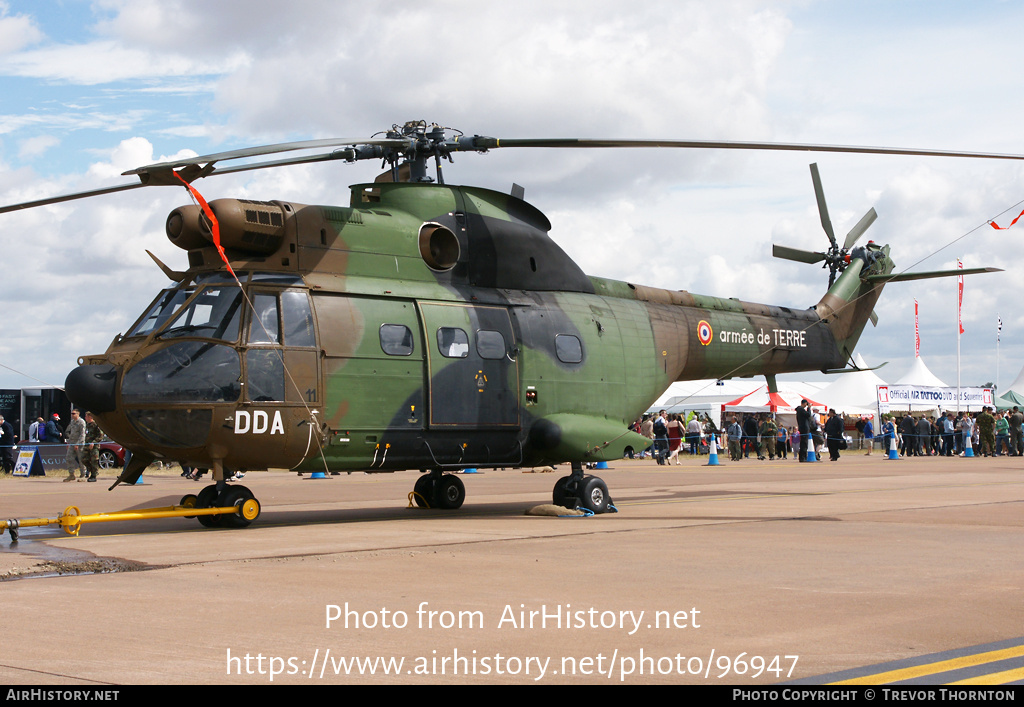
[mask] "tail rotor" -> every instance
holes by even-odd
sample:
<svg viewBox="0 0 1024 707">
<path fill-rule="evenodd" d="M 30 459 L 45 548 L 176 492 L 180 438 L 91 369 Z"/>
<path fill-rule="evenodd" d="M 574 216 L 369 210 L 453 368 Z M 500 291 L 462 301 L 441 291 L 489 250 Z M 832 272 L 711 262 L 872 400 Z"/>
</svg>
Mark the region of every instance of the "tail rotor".
<svg viewBox="0 0 1024 707">
<path fill-rule="evenodd" d="M 842 272 L 850 261 L 849 252 L 878 216 L 872 207 L 848 233 L 841 248 L 836 239 L 827 206 L 817 164 L 810 164 L 810 169 L 820 216 L 822 227 L 831 244 L 828 250 L 823 252 L 810 251 L 777 245 L 773 245 L 773 257 L 811 264 L 824 261 L 823 268 L 829 268 L 829 288 L 833 285 L 838 273 Z"/>
</svg>

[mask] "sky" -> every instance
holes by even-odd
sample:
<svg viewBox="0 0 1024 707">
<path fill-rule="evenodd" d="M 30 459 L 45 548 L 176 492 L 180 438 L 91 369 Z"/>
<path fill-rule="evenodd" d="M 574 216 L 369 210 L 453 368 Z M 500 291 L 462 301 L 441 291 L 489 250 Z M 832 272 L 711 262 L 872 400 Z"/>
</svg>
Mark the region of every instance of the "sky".
<svg viewBox="0 0 1024 707">
<path fill-rule="evenodd" d="M 1024 22 L 1024 6 L 1015 2 L 755 1 L 621 3 L 602 0 L 515 3 L 294 0 L 288 4 L 261 0 L 0 0 L 0 205 L 131 181 L 119 173 L 154 161 L 275 142 L 330 137 L 366 137 L 408 120 L 426 120 L 469 133 L 496 137 L 673 138 L 911 147 L 1024 154 L 1020 133 L 1024 48 L 1014 30 Z M 987 221 L 1007 224 L 1024 209 L 1024 164 L 994 160 L 706 150 L 506 150 L 458 155 L 445 180 L 507 191 L 515 181 L 554 224 L 550 235 L 590 274 L 654 286 L 799 308 L 814 306 L 827 286 L 827 270 L 770 257 L 772 243 L 813 250 L 826 249 L 807 164 L 818 162 L 835 232 L 840 239 L 873 206 L 880 216 L 864 238 L 890 244 L 899 271 L 994 265 L 1006 272 L 966 278 L 960 372 L 963 385 L 1010 384 L 1024 365 L 1024 249 L 1018 247 L 1024 224 L 997 232 Z M 6 327 L 0 341 L 0 388 L 62 383 L 80 355 L 100 353 L 141 314 L 167 280 L 144 252 L 148 248 L 174 269 L 186 269 L 186 254 L 167 241 L 163 223 L 169 210 L 189 201 L 182 188 L 154 187 L 0 216 L 0 302 Z M 956 278 L 888 285 L 857 351 L 890 383 L 908 371 L 914 358 L 914 299 L 920 303 L 921 355 L 936 376 L 957 384 Z M 348 185 L 373 179 L 379 164 L 296 166 L 197 181 L 206 199 L 231 197 L 348 205 Z M 1004 322 L 997 350 L 996 316 Z"/>
</svg>

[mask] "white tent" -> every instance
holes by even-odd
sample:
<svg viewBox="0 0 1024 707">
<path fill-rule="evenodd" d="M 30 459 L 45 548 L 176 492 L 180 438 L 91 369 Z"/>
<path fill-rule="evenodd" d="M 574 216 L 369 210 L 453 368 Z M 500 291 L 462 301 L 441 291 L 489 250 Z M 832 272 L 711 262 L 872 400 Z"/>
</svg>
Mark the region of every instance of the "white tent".
<svg viewBox="0 0 1024 707">
<path fill-rule="evenodd" d="M 946 383 L 939 379 L 927 368 L 922 359 L 918 356 L 907 373 L 897 381 L 894 385 L 910 385 L 935 388 L 947 388 Z M 908 408 L 912 411 L 933 410 L 937 409 L 936 404 L 932 403 L 911 403 Z M 893 409 L 901 409 L 902 405 Z"/>
<path fill-rule="evenodd" d="M 717 424 L 720 420 L 723 403 L 748 395 L 756 390 L 767 388 L 763 382 L 759 384 L 755 378 L 739 378 L 719 381 L 713 379 L 675 382 L 669 388 L 649 410 L 655 411 L 663 409 L 673 412 L 693 411 L 707 413 Z M 780 381 L 780 386 L 799 395 L 797 403 L 801 397 L 816 399 L 817 392 L 823 386 L 812 382 Z M 769 407 L 765 405 L 757 411 L 768 411 Z"/>
<path fill-rule="evenodd" d="M 894 383 L 898 385 L 912 385 L 934 387 L 948 387 L 946 383 L 937 378 L 927 367 L 918 355 L 909 371 L 905 375 Z"/>
<path fill-rule="evenodd" d="M 877 408 L 877 386 L 886 384 L 873 370 L 864 370 L 868 367 L 861 354 L 854 354 L 854 363 L 862 370 L 843 373 L 833 382 L 818 392 L 819 400 L 830 407 L 848 415 L 874 415 Z"/>
<path fill-rule="evenodd" d="M 1015 406 L 1024 408 L 1024 368 L 1022 368 L 1015 380 L 995 399 L 995 403 L 998 409 L 1003 410 L 1008 410 Z"/>
<path fill-rule="evenodd" d="M 756 380 L 749 379 L 733 379 L 718 381 L 712 379 L 674 382 L 651 408 L 665 409 L 671 412 L 678 412 L 694 410 L 707 412 L 713 406 L 718 407 L 721 403 L 746 394 L 758 387 Z"/>
</svg>

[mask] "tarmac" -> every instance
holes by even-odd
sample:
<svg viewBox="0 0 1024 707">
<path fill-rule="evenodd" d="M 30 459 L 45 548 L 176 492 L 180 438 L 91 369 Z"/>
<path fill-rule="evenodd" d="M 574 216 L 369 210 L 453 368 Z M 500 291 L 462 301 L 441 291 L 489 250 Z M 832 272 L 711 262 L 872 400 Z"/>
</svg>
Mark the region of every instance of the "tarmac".
<svg viewBox="0 0 1024 707">
<path fill-rule="evenodd" d="M 262 503 L 262 516 L 244 530 L 210 529 L 180 518 L 85 524 L 76 538 L 56 527 L 22 528 L 20 543 L 0 536 L 3 653 L 0 680 L 6 684 L 90 686 L 145 684 L 699 684 L 758 685 L 879 674 L 871 665 L 907 665 L 924 656 L 978 646 L 1024 645 L 1024 460 L 1017 458 L 916 458 L 893 460 L 850 450 L 837 462 L 758 461 L 754 458 L 707 467 L 707 456 L 661 467 L 650 460 L 623 460 L 598 473 L 608 484 L 618 512 L 585 518 L 530 516 L 525 511 L 550 501 L 552 487 L 567 465 L 550 474 L 498 469 L 464 477 L 468 500 L 457 512 L 406 507 L 417 473 L 330 476 L 322 481 L 282 471 L 248 474 L 243 482 Z M 167 506 L 204 486 L 166 471 L 144 474 L 144 484 L 107 490 L 111 482 L 66 484 L 57 476 L 0 479 L 0 518 L 54 518 L 69 505 L 84 513 Z M 935 671 L 916 678 L 934 684 L 942 679 Z"/>
</svg>

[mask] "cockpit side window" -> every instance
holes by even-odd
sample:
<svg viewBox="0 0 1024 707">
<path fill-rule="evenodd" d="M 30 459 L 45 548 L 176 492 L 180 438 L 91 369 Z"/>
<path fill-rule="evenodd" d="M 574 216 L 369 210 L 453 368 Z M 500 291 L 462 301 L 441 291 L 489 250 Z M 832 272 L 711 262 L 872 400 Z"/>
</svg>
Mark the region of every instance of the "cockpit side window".
<svg viewBox="0 0 1024 707">
<path fill-rule="evenodd" d="M 299 291 L 283 291 L 278 295 L 270 293 L 256 293 L 252 295 L 253 311 L 249 327 L 248 343 L 258 345 L 265 344 L 269 345 L 282 343 L 289 347 L 312 347 L 316 345 L 316 340 L 312 313 L 307 294 Z M 279 326 L 279 322 L 283 322 L 283 326 Z"/>
<path fill-rule="evenodd" d="M 285 346 L 304 347 L 311 347 L 316 345 L 313 319 L 308 297 L 305 292 L 295 291 L 286 291 L 281 293 L 281 305 Z"/>
<path fill-rule="evenodd" d="M 276 344 L 280 342 L 279 331 L 279 323 L 277 297 L 273 294 L 257 294 L 252 295 L 253 311 L 250 323 L 248 340 L 250 344 Z"/>
</svg>

